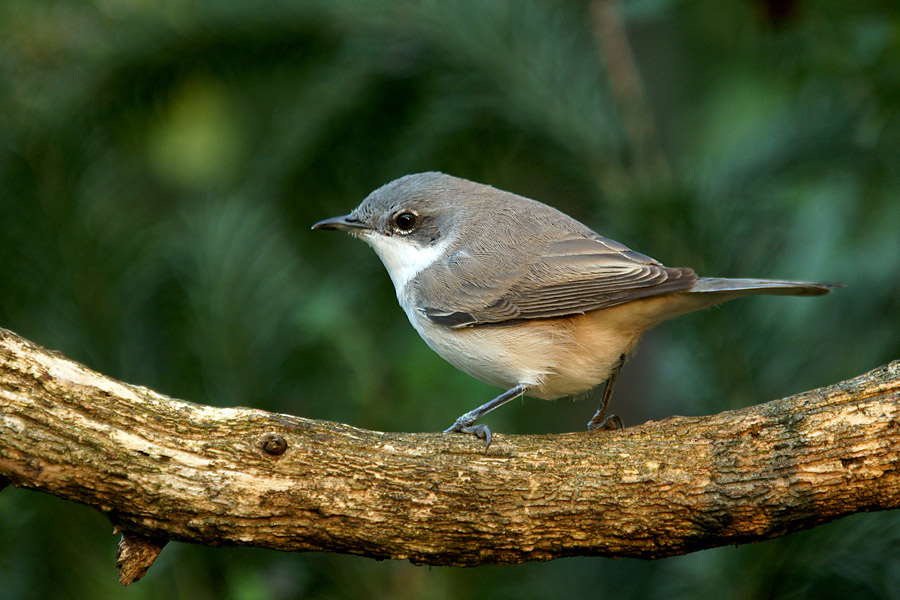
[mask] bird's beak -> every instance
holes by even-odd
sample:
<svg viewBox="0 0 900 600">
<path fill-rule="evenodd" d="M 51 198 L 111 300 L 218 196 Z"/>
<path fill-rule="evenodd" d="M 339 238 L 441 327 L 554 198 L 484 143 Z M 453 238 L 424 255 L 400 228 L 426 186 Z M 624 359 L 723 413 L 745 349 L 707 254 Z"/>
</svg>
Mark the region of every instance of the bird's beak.
<svg viewBox="0 0 900 600">
<path fill-rule="evenodd" d="M 371 227 L 351 215 L 344 215 L 323 220 L 318 222 L 312 226 L 312 229 L 320 229 L 344 231 L 350 233 L 363 233 L 372 229 Z"/>
</svg>

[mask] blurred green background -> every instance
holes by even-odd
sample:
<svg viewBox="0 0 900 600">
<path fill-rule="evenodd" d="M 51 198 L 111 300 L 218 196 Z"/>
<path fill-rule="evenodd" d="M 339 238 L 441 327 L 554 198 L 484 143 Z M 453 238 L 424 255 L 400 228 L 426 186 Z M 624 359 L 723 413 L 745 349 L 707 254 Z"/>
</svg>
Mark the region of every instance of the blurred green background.
<svg viewBox="0 0 900 600">
<path fill-rule="evenodd" d="M 642 0 L 626 3 L 457 1 L 1 0 L 0 5 L 0 324 L 106 374 L 188 400 L 220 406 L 245 405 L 382 430 L 435 431 L 499 392 L 458 372 L 427 349 L 398 307 L 388 277 L 372 251 L 348 237 L 308 230 L 319 219 L 347 212 L 375 187 L 406 173 L 438 169 L 551 203 L 609 236 L 672 266 L 692 266 L 703 275 L 773 277 L 845 282 L 847 287 L 821 299 L 749 298 L 672 321 L 648 335 L 620 379 L 613 407 L 629 425 L 674 414 L 703 414 L 745 406 L 835 382 L 900 357 L 900 9 L 896 1 L 792 0 Z M 710 598 L 900 598 L 900 513 L 863 514 L 775 541 L 655 561 L 582 558 L 507 567 L 429 568 L 345 556 L 170 545 L 143 581 L 121 589 L 114 568 L 115 537 L 104 517 L 84 507 L 21 489 L 0 493 L 0 598 L 290 599 L 295 598 Z M 594 398 L 579 402 L 517 401 L 485 419 L 497 433 L 580 431 L 597 406 Z"/>
</svg>

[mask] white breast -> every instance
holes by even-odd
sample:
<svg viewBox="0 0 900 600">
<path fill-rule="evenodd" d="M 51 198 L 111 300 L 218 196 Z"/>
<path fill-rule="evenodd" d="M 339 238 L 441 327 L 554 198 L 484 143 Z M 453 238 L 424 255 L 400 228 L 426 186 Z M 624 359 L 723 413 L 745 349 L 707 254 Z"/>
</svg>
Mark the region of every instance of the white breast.
<svg viewBox="0 0 900 600">
<path fill-rule="evenodd" d="M 483 382 L 507 389 L 521 383 L 537 387 L 549 372 L 545 340 L 534 338 L 518 328 L 471 328 L 451 329 L 434 323 L 408 302 L 400 301 L 412 325 L 427 344 L 439 355 L 457 368 Z"/>
<path fill-rule="evenodd" d="M 394 285 L 399 300 L 403 295 L 409 282 L 418 274 L 443 256 L 453 241 L 453 237 L 446 237 L 436 244 L 424 247 L 403 236 L 398 235 L 388 236 L 377 233 L 368 233 L 361 238 L 372 247 L 383 263 Z"/>
<path fill-rule="evenodd" d="M 531 388 L 527 394 L 545 400 L 584 393 L 606 380 L 619 361 L 619 357 L 633 349 L 641 332 L 629 326 L 631 305 L 600 310 L 580 317 L 533 321 L 506 327 L 472 327 L 452 329 L 433 323 L 411 304 L 408 294 L 401 299 L 401 305 L 415 329 L 431 348 L 443 358 L 462 371 L 486 383 L 507 389 L 522 383 Z"/>
</svg>

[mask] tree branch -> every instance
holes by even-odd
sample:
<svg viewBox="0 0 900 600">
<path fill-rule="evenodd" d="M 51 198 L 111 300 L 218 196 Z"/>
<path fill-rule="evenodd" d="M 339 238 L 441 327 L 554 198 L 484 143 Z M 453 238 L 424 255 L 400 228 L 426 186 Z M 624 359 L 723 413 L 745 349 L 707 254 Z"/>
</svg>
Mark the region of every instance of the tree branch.
<svg viewBox="0 0 900 600">
<path fill-rule="evenodd" d="M 623 14 L 623 7 L 620 0 L 594 0 L 590 5 L 590 12 L 596 36 L 601 48 L 611 91 L 621 112 L 632 160 L 642 175 L 646 175 L 649 167 L 666 175 L 671 175 L 671 169 L 660 144 L 652 111 L 648 105 L 640 72 L 628 35 Z"/>
<path fill-rule="evenodd" d="M 287 550 L 332 551 L 440 565 L 514 563 L 578 555 L 662 557 L 723 545 L 768 539 L 858 512 L 898 508 L 900 493 L 900 360 L 836 385 L 741 410 L 703 417 L 675 417 L 614 432 L 529 436 L 497 435 L 487 454 L 481 442 L 468 436 L 376 432 L 246 408 L 214 408 L 171 399 L 148 389 L 116 381 L 0 329 L 0 479 L 88 505 L 104 512 L 125 536 L 120 554 L 124 582 L 142 574 L 168 539 L 210 545 L 245 545 Z"/>
</svg>

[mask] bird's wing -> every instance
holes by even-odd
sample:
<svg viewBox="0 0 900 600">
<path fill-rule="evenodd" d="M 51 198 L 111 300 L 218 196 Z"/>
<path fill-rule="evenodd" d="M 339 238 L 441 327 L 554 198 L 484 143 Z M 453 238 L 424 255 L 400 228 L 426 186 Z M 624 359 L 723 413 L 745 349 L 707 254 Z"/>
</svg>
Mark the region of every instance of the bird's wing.
<svg viewBox="0 0 900 600">
<path fill-rule="evenodd" d="M 495 268 L 499 262 L 502 268 L 487 272 L 484 255 L 464 250 L 452 254 L 423 272 L 415 283 L 419 294 L 417 305 L 423 308 L 424 315 L 436 323 L 455 328 L 470 326 L 511 324 L 531 319 L 561 317 L 613 306 L 641 298 L 690 289 L 698 278 L 692 269 L 670 268 L 613 240 L 593 234 L 597 237 L 574 237 L 547 243 L 531 255 L 519 256 L 513 261 L 491 260 Z"/>
</svg>

